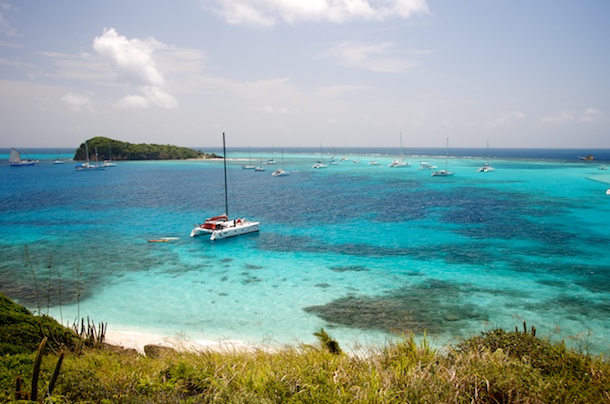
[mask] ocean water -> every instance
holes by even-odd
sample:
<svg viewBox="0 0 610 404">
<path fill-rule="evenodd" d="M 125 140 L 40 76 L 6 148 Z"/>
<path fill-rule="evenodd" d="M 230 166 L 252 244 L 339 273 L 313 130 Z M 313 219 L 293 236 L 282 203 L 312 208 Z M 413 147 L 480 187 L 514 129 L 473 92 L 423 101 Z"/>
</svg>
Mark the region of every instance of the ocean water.
<svg viewBox="0 0 610 404">
<path fill-rule="evenodd" d="M 521 328 L 524 321 L 536 327 L 539 335 L 548 335 L 597 353 L 610 354 L 610 200 L 610 172 L 597 169 L 610 158 L 597 150 L 598 161 L 584 162 L 577 158 L 590 153 L 574 150 L 493 150 L 494 173 L 475 172 L 486 160 L 486 150 L 452 150 L 450 159 L 444 159 L 445 149 L 418 149 L 405 156 L 411 168 L 387 168 L 399 149 L 360 149 L 347 155 L 348 160 L 319 171 L 310 168 L 320 154 L 317 149 L 284 149 L 284 166 L 292 175 L 272 178 L 273 165 L 261 173 L 239 167 L 251 156 L 254 163 L 272 157 L 269 149 L 231 149 L 229 155 L 229 214 L 261 221 L 261 233 L 212 242 L 206 237 L 189 238 L 193 224 L 224 211 L 222 161 L 167 161 L 119 162 L 117 167 L 97 172 L 76 172 L 69 151 L 32 150 L 28 157 L 42 159 L 36 167 L 9 167 L 6 154 L 0 154 L 0 249 L 0 291 L 36 312 L 48 313 L 65 324 L 86 316 L 97 322 L 108 322 L 108 329 L 210 340 L 237 340 L 255 344 L 312 343 L 314 333 L 323 327 L 345 347 L 378 343 L 406 332 L 424 335 L 440 346 L 494 327 Z M 417 168 L 422 159 L 456 173 L 454 177 L 440 178 Z M 160 237 L 179 237 L 171 243 L 148 243 Z M 59 156 L 67 161 L 62 165 L 50 164 Z M 381 165 L 367 165 L 374 157 Z"/>
</svg>

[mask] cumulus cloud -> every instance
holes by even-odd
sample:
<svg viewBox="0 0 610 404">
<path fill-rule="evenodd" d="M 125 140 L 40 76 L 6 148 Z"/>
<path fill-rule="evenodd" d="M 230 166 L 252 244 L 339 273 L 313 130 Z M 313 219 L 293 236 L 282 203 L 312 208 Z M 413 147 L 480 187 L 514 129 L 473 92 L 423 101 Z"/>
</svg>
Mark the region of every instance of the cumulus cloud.
<svg viewBox="0 0 610 404">
<path fill-rule="evenodd" d="M 319 56 L 324 57 L 334 60 L 339 64 L 344 66 L 377 72 L 392 73 L 400 73 L 412 67 L 413 63 L 395 56 L 393 52 L 394 48 L 393 44 L 389 43 L 370 44 L 350 42 L 344 42 L 336 45 Z"/>
<path fill-rule="evenodd" d="M 102 36 L 94 38 L 93 45 L 96 52 L 114 68 L 120 79 L 137 86 L 142 93 L 138 95 L 127 95 L 118 102 L 116 106 L 130 108 L 147 108 L 152 105 L 164 108 L 175 108 L 178 104 L 176 99 L 164 90 L 166 82 L 162 73 L 155 63 L 154 52 L 163 49 L 167 49 L 166 45 L 150 37 L 143 40 L 135 38 L 129 39 L 119 34 L 114 28 L 105 29 Z"/>
<path fill-rule="evenodd" d="M 574 123 L 589 123 L 600 122 L 605 120 L 605 114 L 598 109 L 594 108 L 587 108 L 582 111 L 569 110 L 563 111 L 555 115 L 542 117 L 540 120 L 541 122 L 551 124 Z"/>
<path fill-rule="evenodd" d="M 82 94 L 72 93 L 67 93 L 60 98 L 66 104 L 69 109 L 73 111 L 78 112 L 85 109 L 88 110 L 93 111 L 93 106 L 92 108 L 91 102 L 88 96 Z"/>
<path fill-rule="evenodd" d="M 290 23 L 301 21 L 326 21 L 334 23 L 341 23 L 356 20 L 383 21 L 390 18 L 408 18 L 415 14 L 428 12 L 427 0 L 387 0 L 383 1 L 371 0 L 225 0 L 214 0 L 213 5 L 208 1 L 202 2 L 203 6 L 212 9 L 226 21 L 231 24 L 239 24 L 263 27 L 272 27 L 280 20 Z"/>
</svg>

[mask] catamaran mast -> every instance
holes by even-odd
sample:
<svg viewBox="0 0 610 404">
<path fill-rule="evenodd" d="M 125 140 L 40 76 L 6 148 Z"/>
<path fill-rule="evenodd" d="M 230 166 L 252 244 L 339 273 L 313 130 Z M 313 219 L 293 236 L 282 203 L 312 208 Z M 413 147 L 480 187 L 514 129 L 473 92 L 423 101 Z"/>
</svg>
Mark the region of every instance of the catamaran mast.
<svg viewBox="0 0 610 404">
<path fill-rule="evenodd" d="M 225 213 L 228 217 L 229 212 L 228 211 L 228 206 L 227 185 L 227 172 L 226 151 L 225 138 L 225 134 L 223 131 L 223 151 L 224 171 L 224 183 L 225 203 Z"/>
</svg>

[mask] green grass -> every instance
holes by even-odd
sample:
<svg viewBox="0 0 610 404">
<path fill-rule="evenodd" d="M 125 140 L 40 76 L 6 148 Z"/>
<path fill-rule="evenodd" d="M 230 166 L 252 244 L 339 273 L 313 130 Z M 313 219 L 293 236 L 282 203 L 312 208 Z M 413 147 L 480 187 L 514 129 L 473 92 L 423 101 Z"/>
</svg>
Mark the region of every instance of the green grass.
<svg viewBox="0 0 610 404">
<path fill-rule="evenodd" d="M 570 350 L 561 342 L 555 343 L 526 331 L 507 331 L 495 329 L 470 338 L 456 345 L 437 351 L 428 345 L 425 338 L 419 344 L 412 335 L 406 335 L 380 347 L 371 347 L 366 354 L 348 354 L 342 351 L 338 342 L 322 329 L 316 332 L 320 344 L 288 347 L 277 350 L 177 352 L 165 352 L 154 358 L 138 354 L 134 351 L 103 348 L 84 348 L 78 353 L 70 352 L 65 357 L 53 396 L 53 403 L 95 402 L 101 403 L 366 403 L 610 403 L 610 365 L 602 358 Z M 15 398 L 15 380 L 21 374 L 25 386 L 29 386 L 35 359 L 35 348 L 31 352 L 8 353 L 0 357 L 0 401 L 9 402 Z M 49 382 L 57 360 L 51 352 L 42 362 L 40 373 L 40 396 Z"/>
</svg>

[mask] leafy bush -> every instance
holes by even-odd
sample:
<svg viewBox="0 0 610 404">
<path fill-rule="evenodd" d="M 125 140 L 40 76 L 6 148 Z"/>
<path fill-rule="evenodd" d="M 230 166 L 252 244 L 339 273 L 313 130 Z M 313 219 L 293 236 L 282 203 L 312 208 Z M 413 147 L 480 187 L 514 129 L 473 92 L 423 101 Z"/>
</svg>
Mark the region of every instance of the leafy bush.
<svg viewBox="0 0 610 404">
<path fill-rule="evenodd" d="M 509 332 L 496 328 L 441 350 L 431 349 L 425 337 L 418 343 L 413 335 L 407 335 L 388 342 L 382 347 L 372 347 L 361 354 L 342 352 L 337 341 L 323 330 L 315 333 L 320 346 L 303 345 L 278 349 L 257 349 L 221 352 L 210 351 L 192 352 L 164 351 L 162 355 L 147 357 L 128 350 L 111 349 L 102 345 L 66 355 L 52 398 L 55 403 L 89 402 L 154 403 L 180 402 L 189 403 L 397 403 L 610 403 L 610 364 L 600 358 L 570 350 L 561 342 L 553 343 L 530 332 Z M 22 374 L 26 385 L 35 367 L 34 352 L 0 355 L 0 402 L 11 402 L 15 396 L 15 380 Z M 13 321 L 29 323 L 28 312 L 6 300 L 0 300 L 0 315 L 11 313 Z M 53 365 L 58 361 L 44 359 L 40 371 L 40 391 L 50 383 Z M 14 341 L 0 339 L 2 343 L 14 345 Z"/>
<path fill-rule="evenodd" d="M 48 337 L 50 348 L 57 350 L 62 346 L 72 349 L 78 345 L 80 340 L 73 331 L 61 325 L 51 317 L 43 315 L 41 316 L 35 316 L 24 307 L 15 303 L 0 293 L 0 355 L 26 353 L 36 351 L 43 337 Z"/>
</svg>

